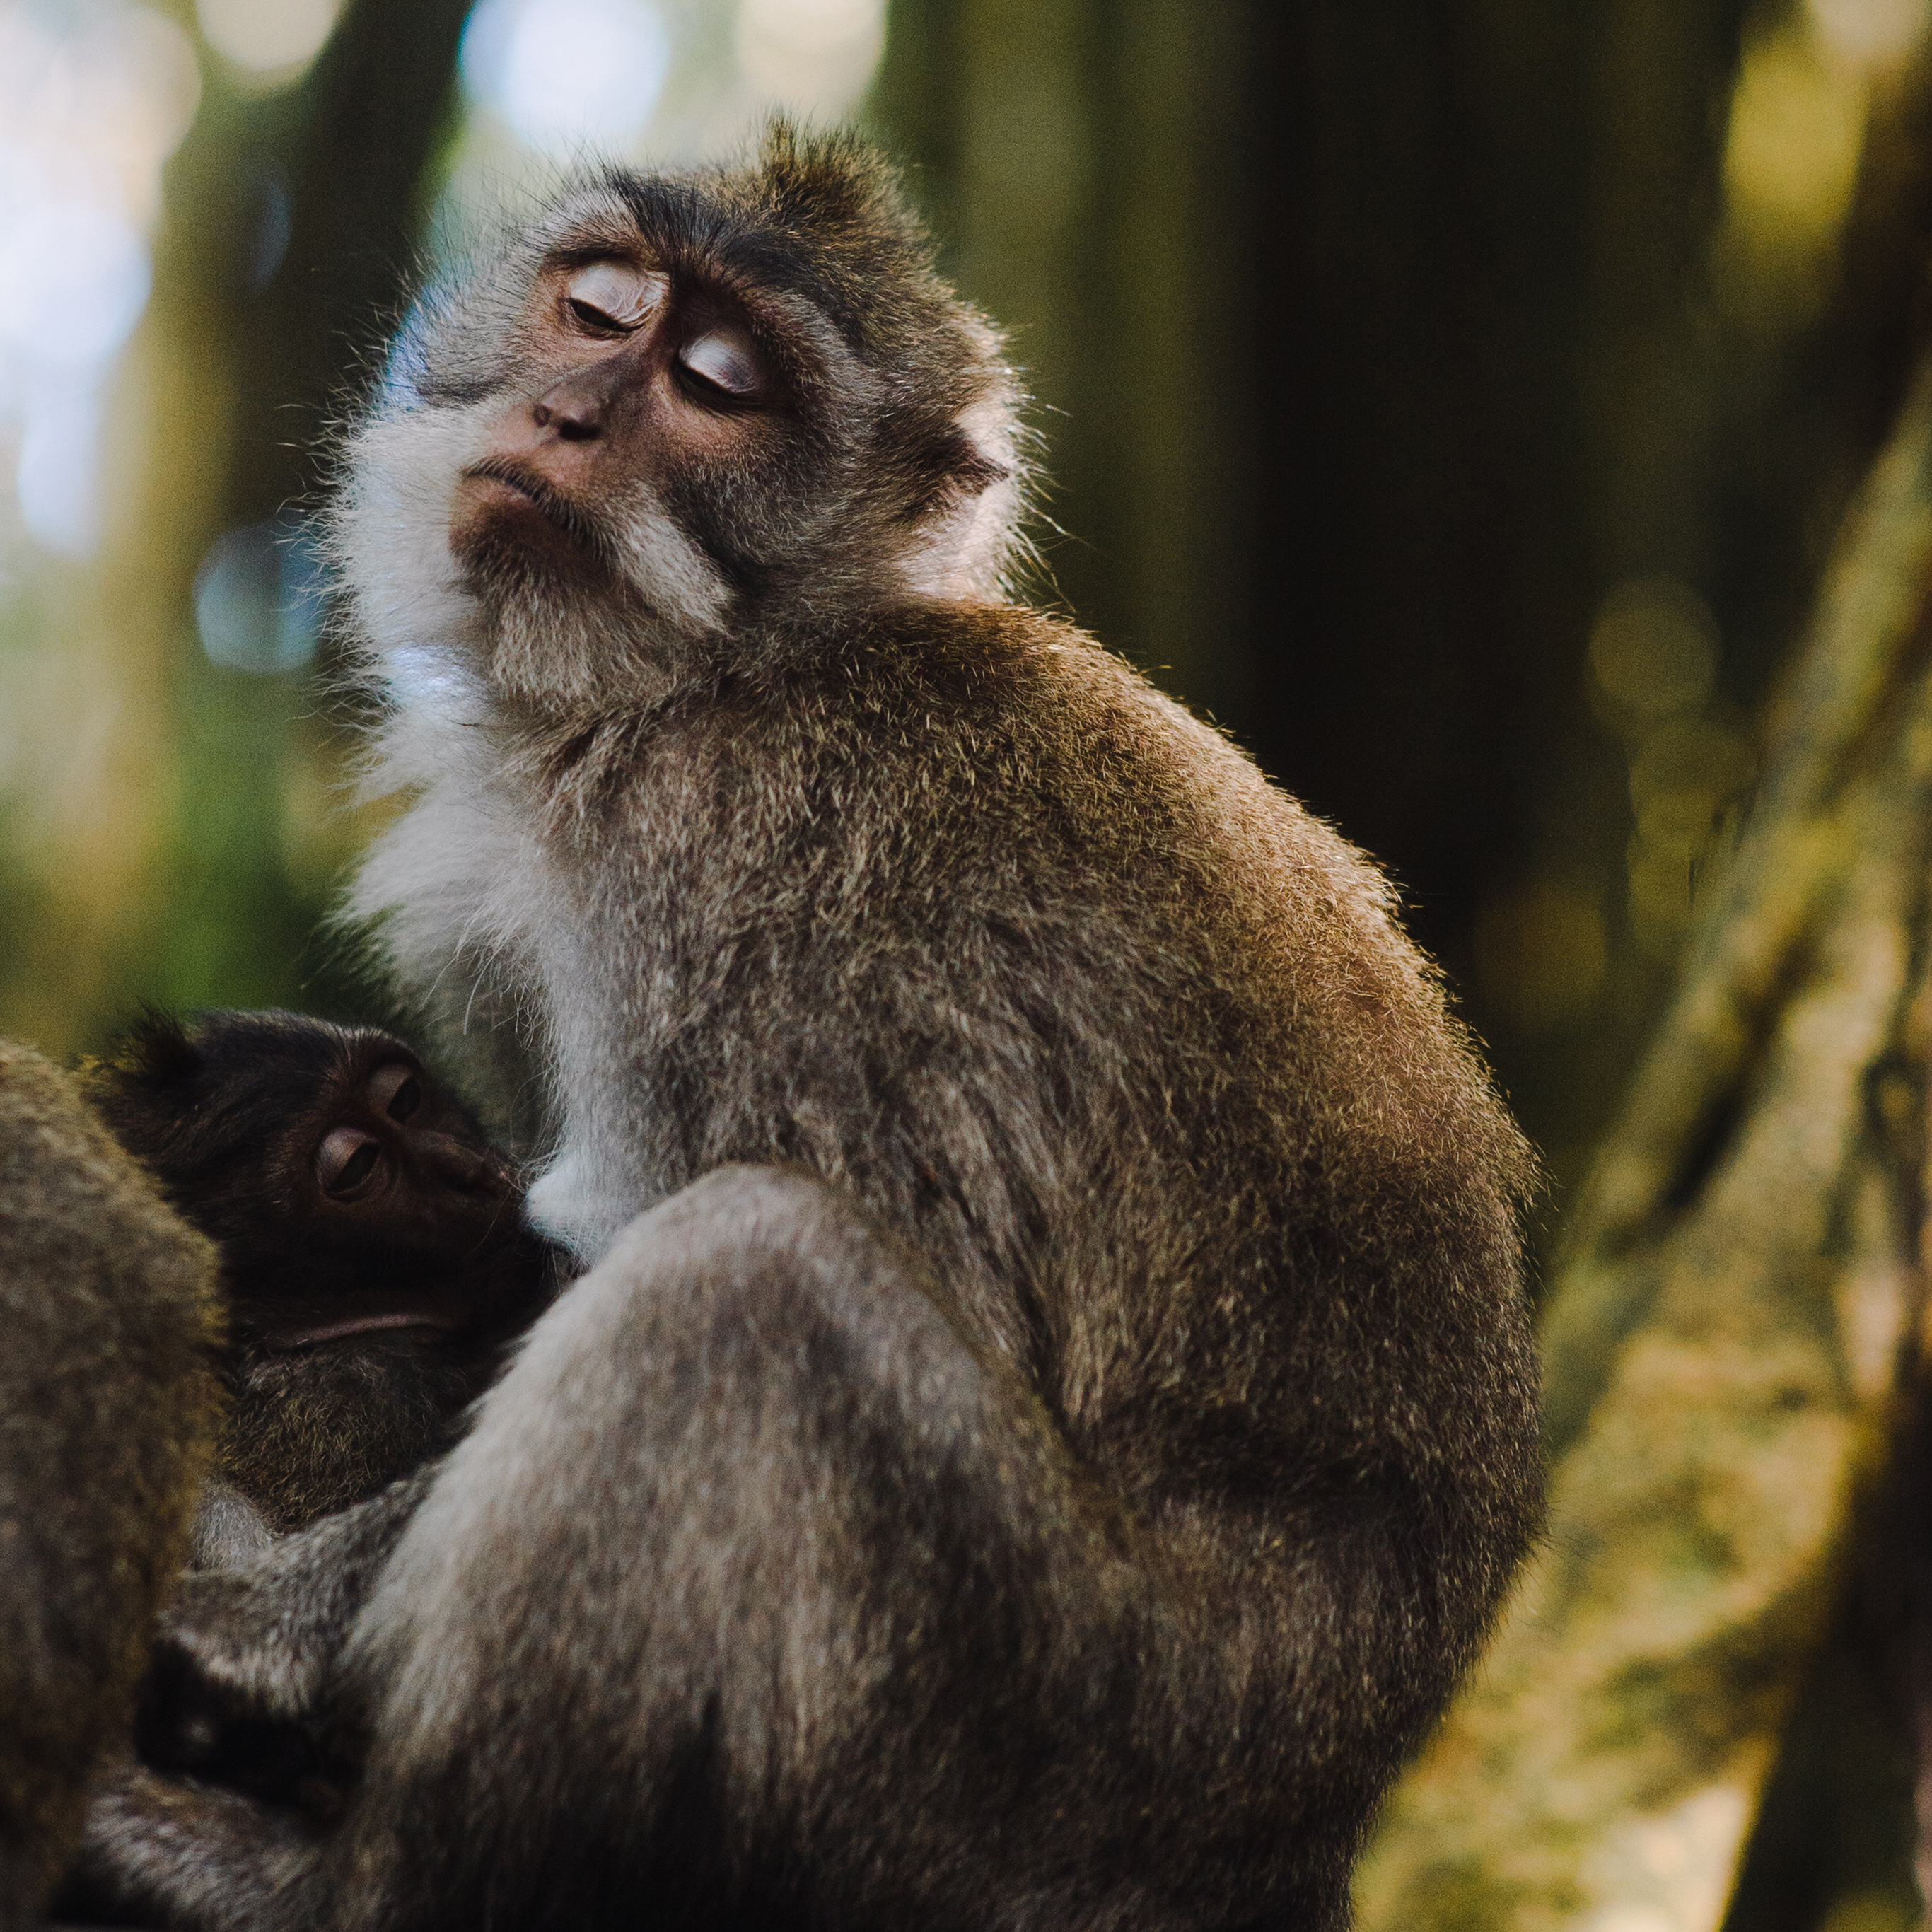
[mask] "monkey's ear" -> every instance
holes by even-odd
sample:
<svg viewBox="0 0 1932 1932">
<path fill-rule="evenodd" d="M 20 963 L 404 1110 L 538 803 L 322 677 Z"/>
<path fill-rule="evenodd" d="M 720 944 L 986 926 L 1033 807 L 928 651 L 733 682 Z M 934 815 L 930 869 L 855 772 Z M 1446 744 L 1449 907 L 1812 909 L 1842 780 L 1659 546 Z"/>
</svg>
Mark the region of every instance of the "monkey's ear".
<svg viewBox="0 0 1932 1932">
<path fill-rule="evenodd" d="M 178 1018 L 152 1006 L 144 1006 L 109 1062 L 115 1071 L 147 1087 L 163 1089 L 188 1079 L 202 1070 L 205 1059 Z"/>
<path fill-rule="evenodd" d="M 953 424 L 920 440 L 906 452 L 905 460 L 916 473 L 915 491 L 909 515 L 914 521 L 978 495 L 995 484 L 1009 480 L 1013 473 L 1010 466 L 985 454 L 958 424 Z"/>
</svg>

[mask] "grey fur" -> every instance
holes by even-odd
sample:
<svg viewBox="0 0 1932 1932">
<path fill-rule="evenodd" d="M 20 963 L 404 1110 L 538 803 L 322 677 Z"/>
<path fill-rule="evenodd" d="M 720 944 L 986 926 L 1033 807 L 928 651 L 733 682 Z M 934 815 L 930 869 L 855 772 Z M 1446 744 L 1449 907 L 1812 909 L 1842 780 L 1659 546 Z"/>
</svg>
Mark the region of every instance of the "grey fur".
<svg viewBox="0 0 1932 1932">
<path fill-rule="evenodd" d="M 1372 867 L 1210 730 L 1076 631 L 1004 598 L 1017 476 L 1013 382 L 993 332 L 942 286 L 881 166 L 860 148 L 778 130 L 749 170 L 586 186 L 428 318 L 352 456 L 340 543 L 372 667 L 392 700 L 383 778 L 418 791 L 362 881 L 401 979 L 447 1018 L 500 1025 L 485 1058 L 547 1096 L 548 1165 L 531 1203 L 592 1267 L 539 1324 L 406 1527 L 333 1660 L 286 1667 L 281 1610 L 178 1618 L 169 1641 L 190 1665 L 365 1762 L 358 1796 L 324 1831 L 214 1797 L 206 1831 L 144 1837 L 138 1794 L 96 1840 L 96 1867 L 195 1926 L 278 1928 L 674 1924 L 1044 1929 L 1341 1925 L 1350 1861 L 1372 1805 L 1478 1643 L 1536 1516 L 1536 1390 L 1515 1220 L 1531 1163 Z M 547 250 L 628 248 L 749 315 L 785 380 L 783 409 L 730 434 L 750 454 L 650 482 L 617 472 L 572 512 L 596 568 L 562 580 L 487 551 L 448 561 L 452 492 L 494 431 L 545 393 L 518 345 Z"/>
<path fill-rule="evenodd" d="M 240 1490 L 220 1480 L 210 1480 L 203 1487 L 194 1523 L 188 1567 L 199 1570 L 238 1570 L 266 1552 L 274 1541 L 277 1532 L 260 1508 Z"/>
</svg>

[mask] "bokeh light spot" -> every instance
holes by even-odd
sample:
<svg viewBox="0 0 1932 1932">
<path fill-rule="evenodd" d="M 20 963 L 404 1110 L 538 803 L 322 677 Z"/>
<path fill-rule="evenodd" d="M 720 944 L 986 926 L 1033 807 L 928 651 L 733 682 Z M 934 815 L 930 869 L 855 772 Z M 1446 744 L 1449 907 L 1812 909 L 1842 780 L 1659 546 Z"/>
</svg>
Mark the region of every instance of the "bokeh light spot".
<svg viewBox="0 0 1932 1932">
<path fill-rule="evenodd" d="M 1875 64 L 1900 59 L 1910 52 L 1924 37 L 1932 8 L 1927 0 L 1808 0 L 1807 10 L 1812 23 L 1822 39 L 1835 50 L 1855 60 Z"/>
<path fill-rule="evenodd" d="M 342 0 L 196 0 L 196 17 L 205 39 L 230 65 L 259 84 L 285 85 L 298 77 L 326 44 L 340 14 Z"/>
<path fill-rule="evenodd" d="M 8 190 L 0 196 L 0 221 L 43 193 L 122 203 L 132 218 L 145 222 L 155 212 L 158 165 L 177 146 L 194 119 L 201 94 L 200 68 L 188 37 L 172 21 L 124 0 L 47 0 L 28 5 L 0 3 L 0 178 Z"/>
<path fill-rule="evenodd" d="M 224 668 L 261 675 L 300 670 L 313 660 L 319 638 L 326 582 L 315 547 L 301 520 L 286 515 L 227 531 L 212 546 L 196 577 L 194 605 L 199 634 L 208 659 Z"/>
<path fill-rule="evenodd" d="M 1529 1031 L 1540 1031 L 1586 1018 L 1600 1002 L 1607 982 L 1610 944 L 1597 896 L 1586 883 L 1552 878 L 1535 879 L 1490 902 L 1479 918 L 1475 936 L 1478 968 L 1486 992 L 1516 1024 Z"/>
<path fill-rule="evenodd" d="M 1748 781 L 1753 763 L 1748 747 L 1738 734 L 1708 719 L 1682 718 L 1665 724 L 1645 737 L 1631 762 L 1630 783 L 1633 806 L 1640 814 L 1660 798 L 1693 796 L 1707 800 L 1712 812 L 1722 800 L 1736 795 Z"/>
<path fill-rule="evenodd" d="M 752 87 L 761 94 L 812 113 L 829 116 L 844 112 L 863 94 L 884 50 L 885 22 L 883 0 L 743 0 L 737 22 L 736 46 L 740 64 Z"/>
<path fill-rule="evenodd" d="M 672 44 L 662 14 L 646 0 L 480 0 L 465 31 L 460 60 L 464 84 L 471 98 L 499 116 L 523 141 L 541 152 L 565 157 L 584 145 L 627 147 L 638 140 L 650 121 L 670 65 Z"/>
<path fill-rule="evenodd" d="M 40 388 L 26 412 L 16 477 L 22 520 L 29 533 L 44 548 L 70 558 L 84 559 L 93 554 L 100 539 L 100 511 L 94 486 L 100 452 L 102 408 L 98 386 L 82 382 Z"/>
<path fill-rule="evenodd" d="M 1588 658 L 1600 689 L 1622 710 L 1641 720 L 1658 718 L 1700 705 L 1712 689 L 1718 661 L 1717 625 L 1707 604 L 1694 590 L 1676 578 L 1660 574 L 1624 581 L 1604 598 L 1592 630 Z"/>
<path fill-rule="evenodd" d="M 44 363 L 70 366 L 103 360 L 120 346 L 139 319 L 148 296 L 151 274 L 144 239 L 124 218 L 96 204 L 48 200 L 32 208 L 0 232 L 0 346 Z"/>
<path fill-rule="evenodd" d="M 151 286 L 146 230 L 158 212 L 160 166 L 190 125 L 200 100 L 200 70 L 190 39 L 176 24 L 125 0 L 0 0 L 0 435 L 17 428 L 16 483 L 22 526 L 38 544 L 71 558 L 90 555 L 100 536 L 96 489 L 101 447 L 100 414 L 112 363 L 144 310 Z"/>
<path fill-rule="evenodd" d="M 1723 165 L 1726 196 L 1732 211 L 1762 245 L 1784 253 L 1811 253 L 1837 231 L 1850 205 L 1863 142 L 1867 85 L 1862 74 L 1825 58 L 1810 34 L 1789 30 L 1762 40 L 1747 50 L 1733 97 Z"/>
<path fill-rule="evenodd" d="M 258 185 L 258 210 L 249 248 L 247 286 L 250 294 L 260 294 L 273 278 L 286 254 L 292 231 L 293 208 L 287 185 L 279 170 L 272 166 L 263 171 Z"/>
</svg>

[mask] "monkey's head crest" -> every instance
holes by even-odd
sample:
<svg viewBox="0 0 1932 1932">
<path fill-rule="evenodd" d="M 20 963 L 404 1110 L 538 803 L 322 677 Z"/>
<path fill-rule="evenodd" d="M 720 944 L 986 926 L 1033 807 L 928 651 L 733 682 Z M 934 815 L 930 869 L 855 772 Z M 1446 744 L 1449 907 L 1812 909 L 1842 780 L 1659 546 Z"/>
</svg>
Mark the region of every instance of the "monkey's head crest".
<svg viewBox="0 0 1932 1932">
<path fill-rule="evenodd" d="M 995 328 L 939 279 L 929 242 L 883 158 L 848 133 L 810 136 L 776 121 L 749 165 L 655 176 L 612 168 L 578 178 L 466 276 L 419 302 L 371 416 L 352 440 L 335 520 L 336 548 L 362 633 L 407 695 L 474 686 L 538 701 L 598 702 L 698 664 L 754 661 L 887 603 L 1000 598 L 1012 568 L 1024 495 L 1018 382 Z"/>
</svg>

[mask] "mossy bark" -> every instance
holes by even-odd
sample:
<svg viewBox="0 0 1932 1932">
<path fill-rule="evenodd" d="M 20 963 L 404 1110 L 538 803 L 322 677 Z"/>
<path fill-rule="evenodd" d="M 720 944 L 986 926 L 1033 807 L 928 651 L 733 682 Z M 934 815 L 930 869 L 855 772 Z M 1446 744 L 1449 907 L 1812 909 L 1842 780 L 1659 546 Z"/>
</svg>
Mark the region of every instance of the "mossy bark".
<svg viewBox="0 0 1932 1932">
<path fill-rule="evenodd" d="M 1556 1276 L 1545 1330 L 1552 1493 L 1549 1534 L 1484 1661 L 1389 1807 L 1358 1880 L 1364 1932 L 1588 1928 L 1597 1932 L 1716 1932 L 1781 1726 L 1826 1630 L 1851 1546 L 1897 1430 L 1917 1352 L 1924 1274 L 1923 1090 L 1932 1016 L 1927 948 L 1932 821 L 1932 372 L 1923 372 L 1840 536 L 1798 669 L 1779 707 L 1768 781 L 1710 904 L 1678 998 L 1597 1165 Z"/>
</svg>

